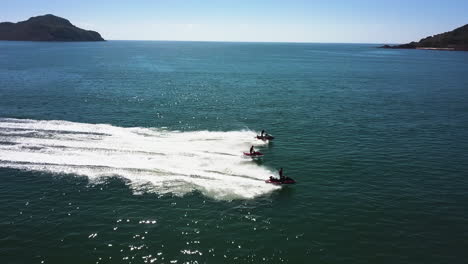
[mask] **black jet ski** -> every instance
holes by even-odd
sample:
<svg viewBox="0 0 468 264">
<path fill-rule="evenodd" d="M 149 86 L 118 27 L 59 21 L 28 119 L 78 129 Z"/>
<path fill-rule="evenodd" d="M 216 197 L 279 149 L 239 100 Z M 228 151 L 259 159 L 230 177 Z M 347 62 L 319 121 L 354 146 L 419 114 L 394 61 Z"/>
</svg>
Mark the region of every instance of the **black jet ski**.
<svg viewBox="0 0 468 264">
<path fill-rule="evenodd" d="M 272 176 L 271 175 L 269 179 L 264 182 L 269 183 L 280 185 L 285 184 L 294 184 L 297 182 L 291 178 L 287 177 L 286 176 L 283 180 L 276 178 L 275 178 Z"/>
<path fill-rule="evenodd" d="M 272 136 L 267 134 L 262 136 L 261 135 L 257 135 L 256 137 L 257 139 L 266 141 L 267 140 L 272 140 L 275 138 Z"/>
</svg>

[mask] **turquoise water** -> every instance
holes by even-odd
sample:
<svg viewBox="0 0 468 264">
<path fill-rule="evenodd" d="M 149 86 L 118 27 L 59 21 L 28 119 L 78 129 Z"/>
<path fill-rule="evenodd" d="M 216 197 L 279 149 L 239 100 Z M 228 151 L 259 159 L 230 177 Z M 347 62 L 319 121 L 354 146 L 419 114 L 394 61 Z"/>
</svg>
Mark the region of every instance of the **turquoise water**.
<svg viewBox="0 0 468 264">
<path fill-rule="evenodd" d="M 463 263 L 468 257 L 468 153 L 468 53 L 410 50 L 383 50 L 365 44 L 311 44 L 110 41 L 103 43 L 54 43 L 0 42 L 0 263 L 394 263 Z M 279 188 L 262 182 L 280 167 L 299 184 Z M 251 161 L 240 156 L 252 145 L 266 154 L 263 161 Z M 271 143 L 257 142 L 253 136 L 265 128 L 277 138 Z"/>
</svg>

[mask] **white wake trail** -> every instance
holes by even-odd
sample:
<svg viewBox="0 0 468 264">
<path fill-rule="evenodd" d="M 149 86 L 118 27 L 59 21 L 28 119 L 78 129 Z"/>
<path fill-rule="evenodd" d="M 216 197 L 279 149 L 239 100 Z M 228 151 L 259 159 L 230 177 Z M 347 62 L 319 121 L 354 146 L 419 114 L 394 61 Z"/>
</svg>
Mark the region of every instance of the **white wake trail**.
<svg viewBox="0 0 468 264">
<path fill-rule="evenodd" d="M 4 167 L 64 174 L 84 175 L 93 180 L 108 176 L 118 176 L 128 179 L 135 192 L 148 191 L 181 195 L 197 190 L 203 194 L 218 199 L 248 199 L 271 192 L 279 187 L 265 184 L 264 180 L 274 173 L 268 169 L 242 158 L 241 154 L 252 145 L 260 146 L 264 143 L 255 139 L 255 131 L 239 131 L 221 132 L 205 131 L 183 132 L 138 127 L 126 128 L 103 124 L 90 124 L 56 120 L 50 121 L 4 118 L 0 118 L 0 167 Z"/>
</svg>

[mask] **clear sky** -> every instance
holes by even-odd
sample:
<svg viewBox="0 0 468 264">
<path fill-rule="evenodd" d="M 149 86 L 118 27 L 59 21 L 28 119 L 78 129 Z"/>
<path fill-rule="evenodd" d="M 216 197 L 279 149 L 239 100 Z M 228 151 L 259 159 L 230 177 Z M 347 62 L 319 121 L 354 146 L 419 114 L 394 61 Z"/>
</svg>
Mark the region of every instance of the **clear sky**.
<svg viewBox="0 0 468 264">
<path fill-rule="evenodd" d="M 0 21 L 15 22 L 25 20 L 30 17 L 49 13 L 66 18 L 79 27 L 98 31 L 106 39 L 133 40 L 261 41 L 288 42 L 333 42 L 356 43 L 403 43 L 450 30 L 468 23 L 468 0 L 310 0 L 197 0 L 65 0 L 0 0 Z"/>
</svg>

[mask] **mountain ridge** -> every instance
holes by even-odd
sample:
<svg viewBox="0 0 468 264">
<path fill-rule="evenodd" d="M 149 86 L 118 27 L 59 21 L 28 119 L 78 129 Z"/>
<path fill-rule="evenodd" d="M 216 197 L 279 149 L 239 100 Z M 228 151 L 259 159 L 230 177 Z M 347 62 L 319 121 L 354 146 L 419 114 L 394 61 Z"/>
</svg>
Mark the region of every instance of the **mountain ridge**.
<svg viewBox="0 0 468 264">
<path fill-rule="evenodd" d="M 438 34 L 431 36 L 426 37 L 422 39 L 418 42 L 411 42 L 406 44 L 396 45 L 384 45 L 379 48 L 400 49 L 424 49 L 445 50 L 468 51 L 468 24 L 465 25 L 448 32 Z"/>
<path fill-rule="evenodd" d="M 67 19 L 50 14 L 32 17 L 27 20 L 15 23 L 9 22 L 0 22 L 0 40 L 25 41 L 105 41 L 98 32 L 95 31 L 82 29 L 75 26 Z"/>
</svg>

